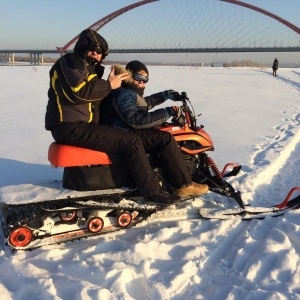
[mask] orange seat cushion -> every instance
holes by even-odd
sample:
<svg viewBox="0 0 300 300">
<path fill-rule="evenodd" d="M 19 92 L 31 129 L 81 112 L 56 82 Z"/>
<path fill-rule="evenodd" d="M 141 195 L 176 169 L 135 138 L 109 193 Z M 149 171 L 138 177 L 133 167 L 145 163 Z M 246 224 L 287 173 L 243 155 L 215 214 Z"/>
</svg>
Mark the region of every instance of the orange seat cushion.
<svg viewBox="0 0 300 300">
<path fill-rule="evenodd" d="M 59 144 L 55 142 L 50 144 L 48 152 L 48 159 L 53 166 L 58 167 L 66 167 L 83 166 L 105 164 L 112 164 L 111 160 L 106 153 L 102 152 L 74 146 Z"/>
</svg>

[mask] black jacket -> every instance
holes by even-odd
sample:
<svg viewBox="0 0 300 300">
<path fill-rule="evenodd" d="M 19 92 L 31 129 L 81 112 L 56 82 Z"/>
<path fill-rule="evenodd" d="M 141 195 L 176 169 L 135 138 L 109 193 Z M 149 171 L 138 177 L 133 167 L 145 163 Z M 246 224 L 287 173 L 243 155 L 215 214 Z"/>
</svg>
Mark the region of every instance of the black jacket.
<svg viewBox="0 0 300 300">
<path fill-rule="evenodd" d="M 48 92 L 48 103 L 45 118 L 45 126 L 48 131 L 53 127 L 68 122 L 74 122 L 99 123 L 99 108 L 101 100 L 111 92 L 111 87 L 108 81 L 101 79 L 104 69 L 102 66 L 95 65 L 93 60 L 85 59 L 74 53 L 70 53 L 60 57 L 50 70 L 50 86 Z"/>
<path fill-rule="evenodd" d="M 141 129 L 150 128 L 154 126 L 160 125 L 168 120 L 171 116 L 165 108 L 162 108 L 151 111 L 149 110 L 163 103 L 170 98 L 168 91 L 160 92 L 146 97 L 142 97 L 129 88 L 120 87 L 110 93 L 108 97 L 105 98 L 101 105 L 100 120 L 101 123 L 107 125 L 125 129 Z"/>
<path fill-rule="evenodd" d="M 277 70 L 278 68 L 278 61 L 276 58 L 273 63 L 272 68 L 273 70 Z"/>
</svg>

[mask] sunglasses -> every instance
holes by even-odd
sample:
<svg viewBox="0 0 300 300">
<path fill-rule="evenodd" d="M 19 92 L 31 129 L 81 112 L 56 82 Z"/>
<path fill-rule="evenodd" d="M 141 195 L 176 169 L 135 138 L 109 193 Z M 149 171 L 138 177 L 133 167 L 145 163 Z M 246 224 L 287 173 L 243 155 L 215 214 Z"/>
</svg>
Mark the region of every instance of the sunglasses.
<svg viewBox="0 0 300 300">
<path fill-rule="evenodd" d="M 134 80 L 144 82 L 142 83 L 146 83 L 150 80 L 149 79 L 147 76 L 142 75 L 138 73 L 133 73 L 132 77 L 133 77 Z"/>
<path fill-rule="evenodd" d="M 90 48 L 91 53 L 92 52 L 96 52 L 98 54 L 103 54 L 102 48 L 98 47 L 94 47 Z"/>
</svg>

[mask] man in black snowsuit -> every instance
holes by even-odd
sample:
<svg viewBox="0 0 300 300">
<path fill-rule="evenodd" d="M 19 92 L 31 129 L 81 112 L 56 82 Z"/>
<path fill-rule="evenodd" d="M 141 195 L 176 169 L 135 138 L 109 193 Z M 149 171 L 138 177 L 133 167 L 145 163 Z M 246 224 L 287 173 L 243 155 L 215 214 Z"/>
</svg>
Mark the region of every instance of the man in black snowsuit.
<svg viewBox="0 0 300 300">
<path fill-rule="evenodd" d="M 101 101 L 114 89 L 118 88 L 128 75 L 124 74 L 115 75 L 113 68 L 107 80 L 102 79 L 104 68 L 101 64 L 102 60 L 107 56 L 109 50 L 106 40 L 96 32 L 90 29 L 82 31 L 72 53 L 65 54 L 54 64 L 50 71 L 50 85 L 48 93 L 48 103 L 45 118 L 45 130 L 50 130 L 54 139 L 57 143 L 77 146 L 110 153 L 123 155 L 140 194 L 144 197 L 147 202 L 168 204 L 176 202 L 180 199 L 177 195 L 171 195 L 161 190 L 161 186 L 153 173 L 141 140 L 136 134 L 112 127 L 99 124 L 99 110 Z"/>
<path fill-rule="evenodd" d="M 275 59 L 272 66 L 273 72 L 273 76 L 276 77 L 277 75 L 278 65 L 278 61 L 276 57 Z"/>
</svg>

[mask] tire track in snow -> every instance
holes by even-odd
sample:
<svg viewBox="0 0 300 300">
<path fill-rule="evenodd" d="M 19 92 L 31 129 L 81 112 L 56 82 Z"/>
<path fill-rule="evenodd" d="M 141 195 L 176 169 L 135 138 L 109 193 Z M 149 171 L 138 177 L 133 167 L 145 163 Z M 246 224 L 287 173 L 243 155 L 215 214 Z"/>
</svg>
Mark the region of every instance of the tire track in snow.
<svg viewBox="0 0 300 300">
<path fill-rule="evenodd" d="M 235 222 L 236 227 L 230 226 L 232 230 L 224 232 L 221 229 L 218 234 L 214 234 L 213 245 L 209 246 L 210 252 L 208 257 L 200 266 L 199 264 L 198 276 L 201 280 L 199 285 L 188 290 L 184 296 L 188 298 L 196 295 L 197 290 L 201 290 L 201 294 L 206 295 L 206 299 L 226 299 L 227 296 L 236 285 L 241 285 L 241 281 L 240 278 L 244 278 L 242 274 L 244 266 L 251 264 L 249 262 L 251 255 L 247 255 L 250 251 L 254 249 L 264 237 L 262 237 L 257 241 L 246 247 L 247 240 L 250 232 L 255 230 L 255 225 L 258 221 L 245 222 L 241 222 L 236 219 L 225 221 L 208 221 L 220 228 L 228 226 L 229 223 Z"/>
<path fill-rule="evenodd" d="M 205 299 L 255 299 L 248 296 L 253 292 L 257 297 L 257 287 L 259 287 L 261 294 L 268 299 L 278 294 L 277 290 L 285 290 L 284 296 L 290 299 L 298 299 L 290 288 L 287 280 L 283 277 L 276 278 L 275 274 L 269 274 L 270 269 L 274 268 L 274 273 L 278 270 L 278 254 L 269 254 L 269 243 L 277 242 L 279 251 L 292 251 L 287 247 L 289 246 L 284 239 L 280 240 L 277 225 L 281 218 L 268 218 L 263 221 L 254 220 L 249 222 L 241 222 L 236 219 L 225 221 L 207 221 L 213 224 L 212 229 L 219 228 L 220 230 L 218 234 L 212 233 L 213 238 L 209 247 L 210 251 L 208 257 L 200 263 L 195 258 L 194 263 L 198 266 L 198 271 L 195 277 L 199 279 L 199 284 L 186 286 L 185 290 L 173 297 L 174 300 L 184 299 L 193 299 L 201 291 L 201 295 L 205 295 Z M 290 275 L 295 277 L 295 283 L 297 279 L 296 267 L 293 267 L 294 273 Z M 265 282 L 264 290 L 260 282 Z M 226 229 L 222 231 L 223 225 Z"/>
<path fill-rule="evenodd" d="M 300 73 L 295 72 L 291 72 L 288 74 L 294 74 L 293 78 L 292 78 L 284 73 L 280 73 L 275 79 L 289 86 L 299 92 L 300 92 Z M 268 71 L 263 71 L 259 70 L 258 72 L 266 74 L 268 76 L 273 77 L 272 73 L 271 73 Z"/>
<path fill-rule="evenodd" d="M 300 142 L 298 142 L 295 147 L 291 152 L 289 157 L 285 160 L 283 165 L 273 177 L 270 187 L 269 195 L 270 199 L 278 197 L 278 195 L 281 195 L 279 199 L 284 199 L 288 191 L 292 188 L 300 185 L 300 162 L 299 158 L 300 150 Z M 299 134 L 295 136 L 294 140 L 298 139 L 298 141 L 300 140 L 300 130 Z M 294 196 L 297 194 L 293 195 Z"/>
<path fill-rule="evenodd" d="M 281 224 L 286 222 L 284 218 L 278 218 L 277 220 L 271 219 L 267 219 L 257 224 L 254 229 L 249 231 L 249 238 L 245 246 L 241 251 L 248 255 L 252 256 L 247 260 L 243 261 L 243 255 L 241 258 L 242 265 L 246 262 L 239 275 L 240 279 L 236 283 L 226 299 L 257 299 L 261 297 L 264 299 L 300 299 L 298 283 L 299 273 L 299 258 L 293 246 L 293 243 L 285 232 L 281 230 Z M 254 247 L 248 247 L 252 239 L 255 240 Z M 239 264 L 233 265 L 238 271 Z M 239 256 L 236 261 L 240 261 Z"/>
<path fill-rule="evenodd" d="M 255 193 L 254 198 L 259 204 L 264 206 L 273 205 L 279 201 L 280 202 L 285 198 L 290 189 L 296 186 L 300 186 L 300 163 L 299 159 L 300 147 L 300 129 L 295 134 L 295 129 L 300 123 L 300 113 L 293 116 L 294 121 L 294 125 L 289 124 L 277 128 L 279 133 L 275 137 L 273 142 L 267 145 L 261 145 L 253 158 L 253 164 L 256 169 L 249 176 L 246 180 L 245 185 Z"/>
<path fill-rule="evenodd" d="M 254 152 L 252 160 L 248 166 L 242 166 L 247 173 L 243 172 L 237 176 L 235 184 L 239 185 L 239 190 L 241 191 L 244 203 L 248 203 L 257 206 L 270 206 L 282 202 L 291 188 L 295 186 L 300 186 L 299 154 L 300 132 L 299 128 L 300 122 L 300 114 L 299 99 L 296 94 L 294 106 L 290 106 L 289 110 L 294 113 L 288 114 L 287 110 L 281 113 L 287 115 L 280 124 L 273 128 L 278 132 L 274 136 L 269 138 L 261 144 L 255 145 L 253 147 Z M 280 81 L 285 85 L 297 91 L 300 97 L 300 72 L 288 72 L 283 69 L 279 76 L 274 79 Z M 256 70 L 256 72 L 262 73 L 269 77 L 273 77 L 271 71 Z"/>
<path fill-rule="evenodd" d="M 295 72 L 291 72 L 290 74 L 294 74 L 293 78 L 290 77 L 285 75 L 281 75 L 275 78 L 280 81 L 281 81 L 286 84 L 290 86 L 300 92 L 300 78 L 299 73 Z"/>
</svg>

